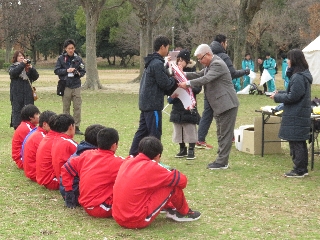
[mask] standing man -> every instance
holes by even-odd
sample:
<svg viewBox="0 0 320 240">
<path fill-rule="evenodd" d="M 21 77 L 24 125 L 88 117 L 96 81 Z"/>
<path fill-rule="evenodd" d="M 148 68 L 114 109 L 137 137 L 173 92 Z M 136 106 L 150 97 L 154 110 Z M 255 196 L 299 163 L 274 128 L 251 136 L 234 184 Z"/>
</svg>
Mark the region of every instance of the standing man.
<svg viewBox="0 0 320 240">
<path fill-rule="evenodd" d="M 251 56 L 248 52 L 247 54 L 246 52 L 244 60 L 242 62 L 242 69 L 246 70 L 249 69 L 252 71 L 254 71 L 254 63 L 252 59 L 251 60 Z M 243 84 L 243 88 L 244 88 L 250 84 L 250 77 L 246 75 L 242 78 L 244 78 Z"/>
<path fill-rule="evenodd" d="M 285 89 L 287 89 L 289 84 L 289 78 L 286 74 L 288 68 L 287 55 L 284 53 L 281 54 L 282 62 L 282 78 L 284 81 L 284 85 Z"/>
<path fill-rule="evenodd" d="M 75 122 L 76 129 L 75 132 L 77 134 L 83 135 L 79 128 L 81 120 L 81 106 L 82 102 L 81 95 L 81 82 L 80 78 L 84 76 L 86 72 L 83 62 L 81 58 L 75 51 L 75 41 L 71 39 L 67 39 L 64 44 L 64 50 L 63 54 L 59 56 L 55 68 L 54 73 L 60 77 L 58 78 L 65 83 L 65 88 L 64 92 L 62 96 L 63 108 L 63 114 L 70 114 L 70 110 L 71 102 L 73 102 L 73 115 Z"/>
<path fill-rule="evenodd" d="M 141 112 L 140 115 L 139 127 L 134 137 L 129 154 L 135 156 L 138 154 L 138 146 L 141 139 L 147 136 L 153 136 L 161 140 L 162 130 L 162 110 L 164 106 L 164 95 L 171 95 L 177 86 L 175 79 L 167 76 L 164 64 L 164 57 L 168 55 L 169 47 L 169 38 L 162 36 L 158 36 L 154 42 L 154 53 L 148 55 L 145 59 L 145 68 L 140 82 L 139 99 L 139 108 Z"/>
<path fill-rule="evenodd" d="M 232 79 L 227 66 L 223 60 L 213 54 L 209 46 L 205 44 L 201 44 L 197 48 L 194 54 L 198 59 L 199 62 L 206 67 L 199 72 L 186 73 L 186 77 L 191 80 L 179 84 L 179 87 L 186 89 L 189 87 L 193 87 L 204 86 L 204 93 L 216 121 L 218 144 L 219 146 L 218 151 L 218 155 L 214 162 L 208 164 L 207 168 L 211 170 L 226 169 L 228 168 L 229 155 L 231 150 L 234 133 L 234 129 L 239 103 L 236 93 L 233 86 Z"/>
<path fill-rule="evenodd" d="M 210 45 L 210 47 L 212 51 L 212 53 L 221 58 L 225 63 L 226 64 L 231 75 L 231 78 L 234 79 L 241 77 L 245 75 L 249 75 L 250 71 L 248 70 L 235 70 L 233 66 L 232 62 L 230 58 L 226 53 L 227 45 L 227 39 L 225 35 L 219 34 L 218 34 Z M 206 143 L 205 139 L 208 133 L 210 126 L 212 122 L 214 113 L 213 114 L 213 109 L 211 107 L 205 95 L 204 98 L 204 110 L 202 114 L 198 129 L 198 142 L 196 143 L 196 147 L 201 149 L 210 149 L 214 148 L 210 145 Z"/>
<path fill-rule="evenodd" d="M 268 93 L 269 92 L 274 92 L 276 90 L 275 81 L 276 67 L 276 63 L 275 59 L 271 58 L 270 53 L 267 52 L 266 54 L 266 58 L 263 63 L 263 68 L 267 70 L 271 76 L 273 78 L 267 82 Z"/>
</svg>

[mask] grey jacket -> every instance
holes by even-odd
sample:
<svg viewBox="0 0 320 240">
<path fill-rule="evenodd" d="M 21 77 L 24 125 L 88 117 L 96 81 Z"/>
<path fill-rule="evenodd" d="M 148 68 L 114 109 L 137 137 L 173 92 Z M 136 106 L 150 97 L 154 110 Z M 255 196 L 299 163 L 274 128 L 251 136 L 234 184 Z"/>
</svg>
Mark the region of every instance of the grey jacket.
<svg viewBox="0 0 320 240">
<path fill-rule="evenodd" d="M 199 72 L 186 73 L 187 79 L 190 80 L 190 85 L 193 87 L 204 86 L 204 93 L 211 107 L 214 112 L 214 117 L 228 110 L 239 106 L 239 102 L 232 81 L 228 68 L 224 61 L 218 56 L 214 55 L 209 66 L 203 69 Z"/>
<path fill-rule="evenodd" d="M 213 53 L 214 54 L 220 57 L 226 64 L 230 72 L 232 79 L 238 78 L 245 75 L 245 70 L 235 70 L 235 69 L 230 58 L 226 53 L 225 50 L 219 42 L 215 41 L 213 41 L 210 45 L 210 47 Z"/>
<path fill-rule="evenodd" d="M 290 79 L 288 87 L 286 91 L 279 91 L 274 97 L 275 102 L 284 104 L 281 125 L 279 133 L 279 138 L 290 141 L 304 141 L 309 139 L 310 128 L 311 122 L 310 118 L 311 110 L 311 93 L 312 75 L 308 69 L 303 72 L 299 72 L 292 75 Z"/>
</svg>

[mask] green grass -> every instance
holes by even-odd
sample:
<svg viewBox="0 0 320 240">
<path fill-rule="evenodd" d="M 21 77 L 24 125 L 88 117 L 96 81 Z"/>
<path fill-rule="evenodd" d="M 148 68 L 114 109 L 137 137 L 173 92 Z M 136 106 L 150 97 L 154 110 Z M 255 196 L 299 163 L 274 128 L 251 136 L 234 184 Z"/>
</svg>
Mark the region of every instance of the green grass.
<svg viewBox="0 0 320 240">
<path fill-rule="evenodd" d="M 213 150 L 196 150 L 196 160 L 190 161 L 174 158 L 179 146 L 172 143 L 172 126 L 167 115 L 163 114 L 163 133 L 162 142 L 164 146 L 162 161 L 186 174 L 188 178 L 188 184 L 185 193 L 191 208 L 202 212 L 202 218 L 198 221 L 187 223 L 176 223 L 160 215 L 148 228 L 140 230 L 131 230 L 122 228 L 112 219 L 96 219 L 89 216 L 81 207 L 73 210 L 65 208 L 59 192 L 48 190 L 26 179 L 22 171 L 17 169 L 11 158 L 11 138 L 14 131 L 9 128 L 10 112 L 9 91 L 3 87 L 0 97 L 2 103 L 0 107 L 0 177 L 0 206 L 1 210 L 0 239 L 162 239 L 319 239 L 320 205 L 319 194 L 320 168 L 319 157 L 315 157 L 315 170 L 310 172 L 309 176 L 302 179 L 285 179 L 283 173 L 291 169 L 292 165 L 287 143 L 283 143 L 283 154 L 261 156 L 239 152 L 233 146 L 230 157 L 230 169 L 222 171 L 208 171 L 205 166 L 215 159 L 217 146 L 215 123 L 212 124 L 207 141 L 215 146 Z M 97 123 L 116 128 L 120 135 L 118 155 L 126 156 L 139 121 L 138 94 L 109 93 L 105 91 L 83 91 L 82 128 L 83 132 L 88 125 Z M 236 125 L 253 124 L 254 118 L 261 115 L 254 110 L 266 105 L 275 105 L 272 100 L 264 96 L 239 95 L 240 107 Z M 52 91 L 39 92 L 40 98 L 35 104 L 43 111 L 49 109 L 59 113 L 62 109 L 61 99 Z M 45 79 L 53 77 L 40 70 L 41 78 L 37 85 L 49 86 Z M 0 72 L 2 87 L 8 86 L 9 80 L 4 79 L 6 74 Z M 320 96 L 320 86 L 313 86 L 313 96 Z M 198 101 L 200 112 L 203 108 L 203 95 L 199 94 Z M 79 142 L 83 138 L 76 135 L 75 140 Z M 279 80 L 278 87 L 283 84 Z"/>
</svg>

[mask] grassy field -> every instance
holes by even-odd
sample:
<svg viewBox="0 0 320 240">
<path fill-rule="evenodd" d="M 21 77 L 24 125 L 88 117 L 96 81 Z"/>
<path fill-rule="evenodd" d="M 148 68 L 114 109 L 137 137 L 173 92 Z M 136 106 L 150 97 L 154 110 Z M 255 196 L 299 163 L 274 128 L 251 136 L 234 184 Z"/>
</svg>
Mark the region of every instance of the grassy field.
<svg viewBox="0 0 320 240">
<path fill-rule="evenodd" d="M 96 219 L 91 217 L 81 208 L 71 210 L 65 207 L 59 192 L 48 190 L 26 179 L 23 172 L 17 168 L 11 158 L 11 138 L 14 131 L 9 126 L 11 108 L 9 98 L 9 80 L 7 72 L 0 72 L 0 99 L 2 103 L 0 107 L 0 147 L 0 206 L 1 210 L 0 239 L 99 239 L 103 240 L 120 239 L 320 239 L 319 226 L 320 222 L 319 197 L 320 165 L 318 156 L 315 157 L 315 170 L 309 172 L 309 176 L 302 179 L 288 179 L 283 177 L 283 173 L 292 169 L 292 164 L 287 143 L 283 143 L 283 152 L 279 154 L 260 156 L 239 152 L 233 146 L 230 158 L 230 169 L 222 171 L 208 171 L 205 166 L 215 159 L 217 146 L 215 127 L 213 123 L 206 141 L 214 145 L 214 150 L 197 150 L 195 161 L 174 158 L 179 146 L 172 143 L 172 126 L 167 115 L 163 114 L 163 139 L 164 151 L 162 159 L 164 163 L 180 170 L 188 176 L 188 184 L 185 193 L 191 208 L 201 212 L 203 217 L 198 221 L 187 223 L 176 223 L 160 215 L 148 228 L 140 230 L 131 230 L 122 228 L 112 219 Z M 121 136 L 117 155 L 127 156 L 139 120 L 138 95 L 121 91 L 109 93 L 108 89 L 101 91 L 83 91 L 82 123 L 80 128 L 84 131 L 90 124 L 98 123 L 116 128 Z M 40 99 L 35 104 L 43 111 L 48 109 L 58 113 L 62 111 L 61 99 L 55 93 L 56 77 L 49 70 L 40 70 L 41 79 L 35 84 L 39 90 Z M 253 124 L 254 118 L 261 115 L 254 110 L 266 105 L 275 105 L 272 100 L 264 96 L 250 95 L 239 95 L 240 105 L 236 126 L 247 124 Z M 100 70 L 99 74 L 103 84 L 125 84 L 139 74 L 136 70 Z M 320 96 L 320 86 L 312 86 L 312 97 Z M 200 112 L 203 108 L 202 93 L 198 100 Z M 277 85 L 280 90 L 283 85 L 281 81 L 277 79 Z M 76 135 L 75 140 L 79 142 L 83 138 Z"/>
</svg>

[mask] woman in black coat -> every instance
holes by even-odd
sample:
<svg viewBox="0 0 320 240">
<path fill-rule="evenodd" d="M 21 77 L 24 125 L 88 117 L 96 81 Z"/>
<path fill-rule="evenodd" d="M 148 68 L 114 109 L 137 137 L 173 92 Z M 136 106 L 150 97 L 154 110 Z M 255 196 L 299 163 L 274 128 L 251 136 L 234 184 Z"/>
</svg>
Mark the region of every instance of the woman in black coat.
<svg viewBox="0 0 320 240">
<path fill-rule="evenodd" d="M 13 56 L 12 64 L 9 69 L 9 73 L 11 81 L 10 84 L 10 99 L 12 108 L 10 128 L 11 126 L 15 129 L 20 125 L 21 121 L 21 109 L 26 105 L 30 104 L 34 104 L 33 92 L 30 84 L 38 79 L 39 75 L 37 71 L 31 64 L 30 60 L 26 59 L 24 53 L 20 51 L 16 51 Z"/>
<path fill-rule="evenodd" d="M 288 52 L 287 57 L 288 69 L 286 73 L 290 80 L 286 91 L 279 91 L 270 96 L 275 102 L 284 104 L 281 126 L 279 133 L 279 138 L 289 141 L 290 151 L 294 165 L 293 170 L 285 174 L 286 177 L 303 177 L 308 174 L 308 153 L 306 140 L 309 139 L 310 128 L 311 122 L 310 118 L 311 100 L 311 92 L 312 76 L 308 68 L 308 64 L 302 51 L 298 49 L 293 49 Z"/>
</svg>

